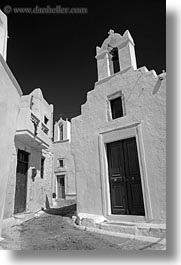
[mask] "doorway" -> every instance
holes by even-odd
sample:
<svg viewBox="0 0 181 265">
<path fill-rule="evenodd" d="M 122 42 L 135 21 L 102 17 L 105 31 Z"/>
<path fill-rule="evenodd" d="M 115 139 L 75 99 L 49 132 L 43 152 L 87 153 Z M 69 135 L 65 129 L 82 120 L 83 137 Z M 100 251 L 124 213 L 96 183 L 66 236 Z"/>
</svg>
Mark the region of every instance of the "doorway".
<svg viewBox="0 0 181 265">
<path fill-rule="evenodd" d="M 58 175 L 57 178 L 57 192 L 58 198 L 63 199 L 65 199 L 65 175 Z"/>
<path fill-rule="evenodd" d="M 17 161 L 16 180 L 15 200 L 14 211 L 15 215 L 17 213 L 21 213 L 26 211 L 26 207 L 27 189 L 27 173 L 28 169 L 29 153 L 26 152 L 22 150 L 18 150 Z"/>
<path fill-rule="evenodd" d="M 127 215 L 138 215 L 145 216 L 142 188 L 139 165 L 137 148 L 136 141 L 136 137 L 126 139 L 109 143 L 107 145 L 108 169 L 109 175 L 110 196 L 111 202 L 111 210 L 112 214 Z"/>
</svg>

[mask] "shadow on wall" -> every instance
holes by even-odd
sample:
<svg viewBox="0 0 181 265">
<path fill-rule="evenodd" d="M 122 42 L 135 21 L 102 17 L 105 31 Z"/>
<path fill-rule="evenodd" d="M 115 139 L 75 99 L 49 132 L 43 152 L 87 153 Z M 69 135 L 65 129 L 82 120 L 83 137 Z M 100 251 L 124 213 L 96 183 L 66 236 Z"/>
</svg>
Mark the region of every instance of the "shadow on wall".
<svg viewBox="0 0 181 265">
<path fill-rule="evenodd" d="M 36 179 L 38 175 L 39 172 L 39 175 L 41 171 L 41 167 L 40 158 L 38 158 L 42 155 L 40 153 L 36 154 L 38 153 L 33 154 L 35 153 L 30 154 L 35 157 L 36 157 L 36 160 L 33 159 L 33 162 L 32 160 L 29 156 L 29 160 L 28 171 L 31 167 L 31 178 L 33 182 L 36 182 Z"/>
<path fill-rule="evenodd" d="M 46 198 L 45 205 L 47 210 L 51 209 L 50 208 L 50 205 L 49 200 L 47 195 L 46 194 Z"/>
<path fill-rule="evenodd" d="M 74 215 L 76 215 L 76 204 L 72 204 L 64 207 L 58 208 L 50 208 L 50 207 L 46 209 L 41 209 L 45 212 L 49 214 L 56 215 L 64 216 L 66 217 L 70 217 L 70 218 Z"/>
</svg>

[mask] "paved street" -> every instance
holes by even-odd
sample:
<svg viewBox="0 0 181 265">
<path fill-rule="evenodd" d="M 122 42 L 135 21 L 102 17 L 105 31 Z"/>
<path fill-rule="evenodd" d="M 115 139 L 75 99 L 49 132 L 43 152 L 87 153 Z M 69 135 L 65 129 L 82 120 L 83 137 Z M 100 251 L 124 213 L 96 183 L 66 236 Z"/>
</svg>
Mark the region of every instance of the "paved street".
<svg viewBox="0 0 181 265">
<path fill-rule="evenodd" d="M 12 224 L 4 227 L 2 236 L 6 239 L 0 242 L 0 249 L 21 250 L 102 250 L 104 249 L 120 251 L 123 250 L 135 250 L 164 249 L 164 245 L 152 243 L 133 240 L 126 238 L 115 237 L 103 234 L 93 232 L 83 231 L 74 225 L 71 217 L 74 206 L 69 206 L 62 208 L 58 215 L 56 209 L 51 209 L 47 212 L 45 212 L 40 216 L 24 222 L 20 224 Z"/>
</svg>

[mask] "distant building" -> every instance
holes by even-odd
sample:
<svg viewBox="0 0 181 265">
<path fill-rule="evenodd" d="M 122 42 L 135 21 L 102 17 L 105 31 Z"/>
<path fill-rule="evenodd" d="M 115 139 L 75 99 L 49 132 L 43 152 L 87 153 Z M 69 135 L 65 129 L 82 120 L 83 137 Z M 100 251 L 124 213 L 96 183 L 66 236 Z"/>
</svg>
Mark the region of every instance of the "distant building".
<svg viewBox="0 0 181 265">
<path fill-rule="evenodd" d="M 81 108 L 81 115 L 72 119 L 72 150 L 75 160 L 76 176 L 77 198 L 77 209 L 79 218 L 89 218 L 97 222 L 105 220 L 132 221 L 141 221 L 160 220 L 165 222 L 166 214 L 166 73 L 158 75 L 154 70 L 148 71 L 146 67 L 137 68 L 134 46 L 134 42 L 128 30 L 123 36 L 110 30 L 108 38 L 103 43 L 101 48 L 97 47 L 96 61 L 97 59 L 98 80 L 95 84 L 95 89 L 87 93 L 87 101 Z"/>
<path fill-rule="evenodd" d="M 52 146 L 53 128 L 53 105 L 47 103 L 43 97 L 41 90 L 38 88 L 28 95 L 25 95 L 21 97 L 20 111 L 18 117 L 16 132 L 14 142 L 14 146 L 11 157 L 11 161 L 8 182 L 8 186 L 6 194 L 6 200 L 4 212 L 4 219 L 15 214 L 26 212 L 34 212 L 41 209 L 41 207 L 48 207 L 51 205 L 52 197 L 52 182 L 53 160 Z"/>
<path fill-rule="evenodd" d="M 55 123 L 54 128 L 54 141 L 53 145 L 54 163 L 54 171 L 53 184 L 54 198 L 57 205 L 58 205 L 60 201 L 60 204 L 62 199 L 75 199 L 76 197 L 75 184 L 75 170 L 74 161 L 73 157 L 71 153 L 71 124 L 68 120 L 64 121 L 61 117 L 58 122 Z"/>
</svg>

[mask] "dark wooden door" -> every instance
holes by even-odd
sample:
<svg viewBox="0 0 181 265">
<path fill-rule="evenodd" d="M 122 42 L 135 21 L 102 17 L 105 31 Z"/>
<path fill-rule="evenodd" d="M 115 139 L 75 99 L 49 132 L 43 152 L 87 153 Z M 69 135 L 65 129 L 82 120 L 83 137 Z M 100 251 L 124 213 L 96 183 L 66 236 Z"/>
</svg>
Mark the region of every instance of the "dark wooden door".
<svg viewBox="0 0 181 265">
<path fill-rule="evenodd" d="M 65 198 L 65 176 L 59 175 L 61 176 L 57 176 L 57 180 L 58 190 L 58 198 L 66 199 Z"/>
<path fill-rule="evenodd" d="M 14 213 L 21 213 L 25 211 L 26 210 L 26 206 L 27 188 L 27 180 L 28 162 L 28 155 L 30 155 L 26 152 L 21 150 L 18 150 L 17 168 L 16 175 L 16 185 L 15 198 Z"/>
<path fill-rule="evenodd" d="M 113 214 L 118 214 L 141 215 L 145 216 L 144 207 L 141 180 L 136 142 L 136 137 L 131 138 L 120 141 L 118 141 L 107 144 L 108 163 L 109 169 L 109 181 L 110 185 L 111 205 L 111 210 Z"/>
</svg>

